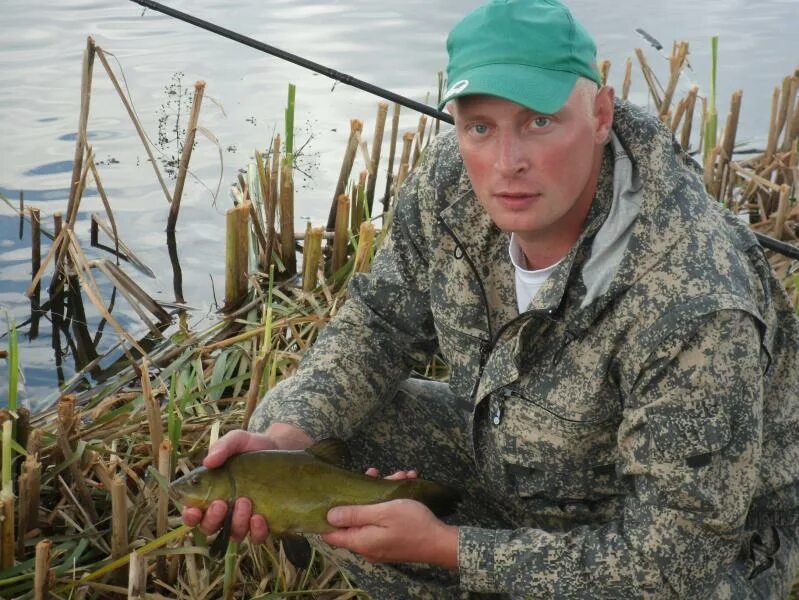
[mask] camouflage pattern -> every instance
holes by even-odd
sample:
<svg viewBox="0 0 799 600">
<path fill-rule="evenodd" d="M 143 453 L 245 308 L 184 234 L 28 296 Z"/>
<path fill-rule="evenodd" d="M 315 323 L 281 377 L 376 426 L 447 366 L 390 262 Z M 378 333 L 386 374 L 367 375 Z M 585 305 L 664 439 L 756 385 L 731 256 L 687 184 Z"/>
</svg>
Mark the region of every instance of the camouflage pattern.
<svg viewBox="0 0 799 600">
<path fill-rule="evenodd" d="M 476 200 L 451 131 L 438 137 L 400 193 L 392 229 L 370 273 L 354 277 L 349 299 L 302 362 L 297 375 L 278 384 L 259 407 L 250 427 L 258 430 L 273 420 L 295 424 L 317 439 L 333 436 L 348 439 L 391 398 L 413 367 L 440 350 L 450 365 L 449 387 L 461 443 L 493 513 L 505 526 L 465 520 L 459 534 L 458 589 L 507 597 L 560 598 L 730 598 L 749 597 L 742 583 L 757 575 L 788 582 L 796 568 L 796 544 L 774 544 L 789 554 L 779 561 L 757 544 L 780 527 L 795 543 L 799 500 L 799 325 L 786 295 L 748 228 L 707 199 L 698 170 L 658 121 L 626 103 L 616 103 L 614 131 L 634 163 L 643 201 L 624 255 L 605 293 L 586 305 L 582 268 L 613 201 L 613 151 L 607 147 L 595 200 L 581 236 L 524 313 L 517 312 L 508 234 L 498 231 Z"/>
</svg>

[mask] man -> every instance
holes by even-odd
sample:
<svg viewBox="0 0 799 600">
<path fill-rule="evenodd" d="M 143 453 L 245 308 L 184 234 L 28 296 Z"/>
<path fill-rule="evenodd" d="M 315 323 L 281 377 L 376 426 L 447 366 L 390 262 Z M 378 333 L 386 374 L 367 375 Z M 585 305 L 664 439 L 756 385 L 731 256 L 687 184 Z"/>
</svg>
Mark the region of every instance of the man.
<svg viewBox="0 0 799 600">
<path fill-rule="evenodd" d="M 786 598 L 799 562 L 799 498 L 799 322 L 751 233 L 708 199 L 696 167 L 657 120 L 614 98 L 612 89 L 599 85 L 593 40 L 557 0 L 494 0 L 465 17 L 450 33 L 447 103 L 456 127 L 437 139 L 400 193 L 391 232 L 368 275 L 354 277 L 348 301 L 305 358 L 297 374 L 278 385 L 261 404 L 250 432 L 234 431 L 212 448 L 204 464 L 216 467 L 233 453 L 264 448 L 300 448 L 328 436 L 346 438 L 358 461 L 387 470 L 416 467 L 425 477 L 458 486 L 465 494 L 457 513 L 444 523 L 415 501 L 331 509 L 327 519 L 338 528 L 320 543 L 374 598 L 510 597 L 515 598 Z M 269 527 L 245 498 L 236 500 L 232 533 L 262 542 Z M 449 384 L 404 379 L 439 349 L 451 368 Z M 205 511 L 187 510 L 183 519 L 211 533 L 223 522 L 224 502 Z M 416 473 L 399 470 L 393 477 L 413 477 Z"/>
</svg>

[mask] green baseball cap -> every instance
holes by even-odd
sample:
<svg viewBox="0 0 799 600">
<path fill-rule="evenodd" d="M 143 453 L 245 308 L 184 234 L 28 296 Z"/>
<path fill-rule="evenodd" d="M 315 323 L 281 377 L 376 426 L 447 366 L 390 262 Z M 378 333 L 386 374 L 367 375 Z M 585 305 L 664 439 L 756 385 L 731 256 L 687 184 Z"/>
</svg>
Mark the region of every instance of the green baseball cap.
<svg viewBox="0 0 799 600">
<path fill-rule="evenodd" d="M 596 46 L 590 35 L 573 17 L 567 7 L 556 0 L 492 0 L 467 15 L 452 29 L 447 40 L 449 60 L 447 71 L 448 88 L 439 106 L 440 110 L 453 99 L 468 95 L 483 94 L 501 97 L 545 114 L 555 113 L 565 104 L 579 76 L 601 83 L 596 61 Z"/>
</svg>

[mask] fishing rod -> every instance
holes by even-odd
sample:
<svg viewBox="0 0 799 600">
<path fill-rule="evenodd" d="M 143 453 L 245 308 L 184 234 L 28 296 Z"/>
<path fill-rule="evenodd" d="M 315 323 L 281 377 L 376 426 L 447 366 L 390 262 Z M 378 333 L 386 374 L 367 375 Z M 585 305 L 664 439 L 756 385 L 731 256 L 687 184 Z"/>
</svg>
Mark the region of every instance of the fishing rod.
<svg viewBox="0 0 799 600">
<path fill-rule="evenodd" d="M 268 54 L 282 59 L 328 77 L 342 83 L 355 87 L 434 118 L 453 125 L 453 120 L 450 115 L 426 104 L 416 101 L 379 87 L 349 75 L 254 39 L 151 0 L 130 0 L 135 3 L 178 19 Z"/>
<path fill-rule="evenodd" d="M 201 19 L 152 0 L 130 0 L 142 6 L 167 15 L 219 35 L 326 76 L 340 82 L 357 88 L 453 125 L 452 116 L 428 105 L 408 98 L 320 64 Z M 799 260 L 799 248 L 758 232 L 754 232 L 758 241 L 763 247 L 779 253 L 795 260 Z"/>
</svg>

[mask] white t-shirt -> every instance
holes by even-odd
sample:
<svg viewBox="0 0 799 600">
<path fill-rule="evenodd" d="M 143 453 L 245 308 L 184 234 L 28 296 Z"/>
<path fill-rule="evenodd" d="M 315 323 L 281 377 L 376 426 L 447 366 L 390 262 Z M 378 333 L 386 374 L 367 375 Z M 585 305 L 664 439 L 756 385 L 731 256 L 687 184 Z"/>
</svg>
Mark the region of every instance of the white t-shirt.
<svg viewBox="0 0 799 600">
<path fill-rule="evenodd" d="M 548 267 L 537 270 L 529 270 L 525 268 L 527 263 L 523 253 L 514 234 L 511 234 L 509 249 L 510 258 L 515 268 L 515 284 L 518 308 L 520 313 L 525 311 L 536 294 L 563 259 Z"/>
</svg>

